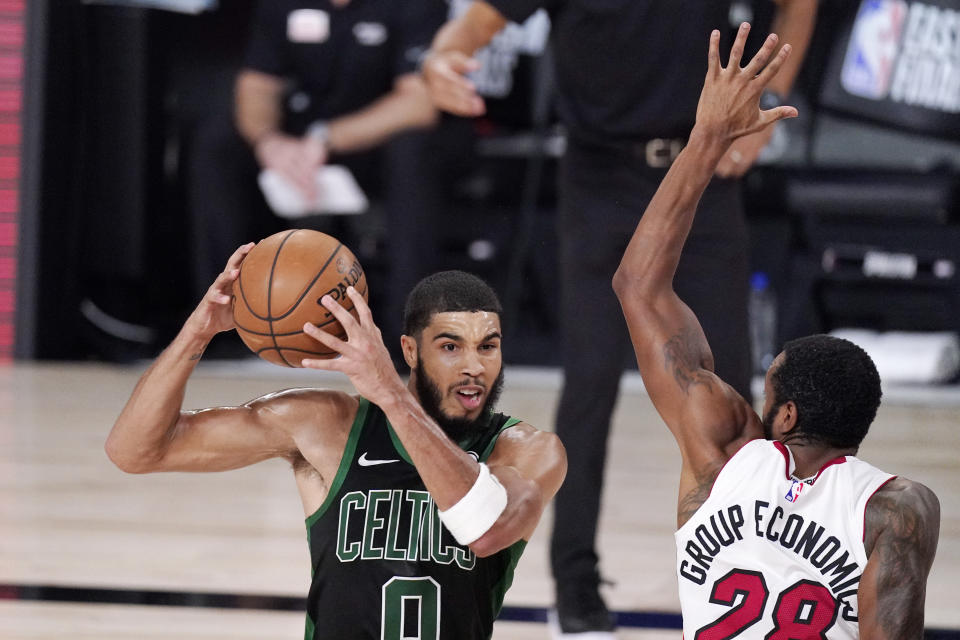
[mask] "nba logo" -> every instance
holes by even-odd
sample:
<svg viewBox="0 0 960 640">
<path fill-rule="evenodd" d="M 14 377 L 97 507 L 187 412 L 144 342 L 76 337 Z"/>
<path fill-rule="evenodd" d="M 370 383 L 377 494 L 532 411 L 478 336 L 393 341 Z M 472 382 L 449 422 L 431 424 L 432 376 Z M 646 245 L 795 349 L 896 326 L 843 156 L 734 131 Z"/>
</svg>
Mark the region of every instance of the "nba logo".
<svg viewBox="0 0 960 640">
<path fill-rule="evenodd" d="M 784 498 L 789 502 L 794 503 L 798 500 L 802 491 L 805 486 L 803 482 L 799 481 L 794 481 L 790 489 Z"/>
<path fill-rule="evenodd" d="M 887 96 L 894 67 L 899 51 L 904 22 L 908 11 L 906 0 L 863 0 L 853 27 L 841 74 L 841 84 L 846 91 L 854 95 L 880 101 Z"/>
</svg>

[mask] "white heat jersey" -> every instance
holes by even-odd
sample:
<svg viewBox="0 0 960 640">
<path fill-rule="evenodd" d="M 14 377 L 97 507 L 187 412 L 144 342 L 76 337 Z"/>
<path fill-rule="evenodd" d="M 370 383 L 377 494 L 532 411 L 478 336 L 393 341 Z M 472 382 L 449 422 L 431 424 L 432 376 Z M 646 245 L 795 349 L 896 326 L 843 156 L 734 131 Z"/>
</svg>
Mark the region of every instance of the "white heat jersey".
<svg viewBox="0 0 960 640">
<path fill-rule="evenodd" d="M 795 465 L 788 448 L 778 441 L 755 440 L 742 447 L 722 469 L 707 500 L 676 533 L 678 578 L 685 640 L 760 639 L 776 640 L 851 639 L 859 638 L 857 590 L 867 559 L 863 541 L 867 500 L 892 476 L 852 456 L 838 458 L 821 468 L 812 484 L 790 479 Z"/>
</svg>

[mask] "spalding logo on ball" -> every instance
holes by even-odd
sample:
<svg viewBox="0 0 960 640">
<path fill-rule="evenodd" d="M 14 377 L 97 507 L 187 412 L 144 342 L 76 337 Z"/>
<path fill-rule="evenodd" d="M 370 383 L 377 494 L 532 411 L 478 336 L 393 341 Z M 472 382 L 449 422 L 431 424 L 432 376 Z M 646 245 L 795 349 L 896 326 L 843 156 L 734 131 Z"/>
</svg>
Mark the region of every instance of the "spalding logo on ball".
<svg viewBox="0 0 960 640">
<path fill-rule="evenodd" d="M 352 285 L 367 301 L 368 290 L 364 271 L 353 253 L 337 239 L 318 231 L 298 229 L 278 233 L 261 240 L 245 257 L 233 287 L 234 301 L 233 315 L 237 331 L 243 341 L 254 353 L 268 361 L 282 366 L 299 367 L 303 358 L 331 358 L 338 355 L 302 332 L 303 325 L 309 321 L 332 335 L 345 339 L 345 332 L 342 326 L 320 302 L 323 296 L 329 294 L 357 318 L 354 306 L 345 291 Z"/>
</svg>

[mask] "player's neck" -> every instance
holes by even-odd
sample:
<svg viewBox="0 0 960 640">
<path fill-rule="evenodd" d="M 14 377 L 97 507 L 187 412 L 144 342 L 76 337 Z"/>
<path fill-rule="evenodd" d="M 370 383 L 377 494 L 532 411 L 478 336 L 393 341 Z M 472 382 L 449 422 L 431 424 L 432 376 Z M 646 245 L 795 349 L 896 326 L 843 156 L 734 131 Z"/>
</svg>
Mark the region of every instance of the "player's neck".
<svg viewBox="0 0 960 640">
<path fill-rule="evenodd" d="M 801 480 L 814 477 L 830 462 L 838 458 L 856 454 L 856 449 L 846 448 L 844 449 L 799 441 L 793 441 L 784 443 L 789 449 L 794 462 L 794 467 L 791 473 L 793 477 Z"/>
</svg>

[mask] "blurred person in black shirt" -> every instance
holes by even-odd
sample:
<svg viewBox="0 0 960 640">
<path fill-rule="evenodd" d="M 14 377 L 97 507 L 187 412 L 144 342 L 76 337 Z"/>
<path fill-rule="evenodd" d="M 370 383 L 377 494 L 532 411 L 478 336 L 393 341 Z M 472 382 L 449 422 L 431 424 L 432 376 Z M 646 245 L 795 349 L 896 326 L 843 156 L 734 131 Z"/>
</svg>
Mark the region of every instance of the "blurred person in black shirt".
<svg viewBox="0 0 960 640">
<path fill-rule="evenodd" d="M 263 238 L 292 224 L 271 212 L 257 184 L 257 173 L 271 168 L 306 199 L 314 199 L 316 170 L 327 163 L 347 166 L 363 190 L 385 204 L 392 278 L 398 279 L 383 290 L 405 291 L 432 266 L 419 267 L 429 237 L 411 230 L 425 226 L 433 200 L 423 178 L 433 173 L 417 162 L 425 136 L 399 134 L 432 127 L 439 119 L 416 68 L 447 11 L 444 0 L 409 0 L 400 4 L 391 0 L 260 0 L 255 9 L 241 69 L 235 79 L 233 122 L 216 117 L 202 127 L 191 150 L 189 196 L 193 231 L 195 295 L 202 295 L 235 247 L 250 239 Z M 398 297 L 384 318 L 399 318 L 403 301 Z M 395 332 L 388 321 L 385 331 Z"/>
<path fill-rule="evenodd" d="M 620 308 L 609 283 L 642 212 L 686 140 L 693 124 L 706 65 L 704 45 L 711 31 L 729 24 L 730 1 L 688 0 L 477 0 L 459 17 L 448 22 L 437 34 L 422 67 L 432 98 L 437 107 L 462 116 L 482 116 L 486 106 L 468 77 L 480 64 L 471 56 L 510 21 L 521 22 L 540 7 L 550 14 L 560 118 L 567 131 L 568 145 L 558 175 L 561 303 L 560 315 L 565 383 L 557 412 L 556 431 L 569 452 L 569 479 L 557 495 L 551 546 L 551 565 L 556 587 L 556 634 L 563 637 L 613 638 L 614 620 L 599 593 L 600 577 L 595 543 L 610 420 L 623 367 L 632 360 L 632 350 Z M 717 372 L 748 400 L 751 396 L 747 306 L 748 284 L 748 241 L 738 182 L 770 139 L 772 128 L 736 141 L 717 167 L 716 177 L 707 189 L 678 269 L 676 289 L 697 315 L 713 348 Z M 770 86 L 762 107 L 770 108 L 790 92 L 813 28 L 818 0 L 775 0 L 778 6 L 771 29 L 793 47 L 793 55 Z"/>
</svg>

